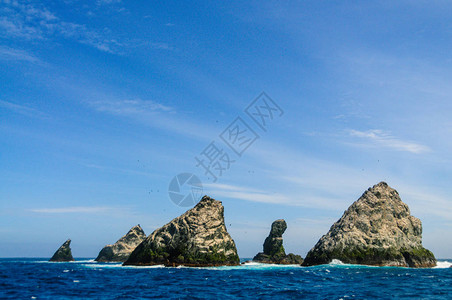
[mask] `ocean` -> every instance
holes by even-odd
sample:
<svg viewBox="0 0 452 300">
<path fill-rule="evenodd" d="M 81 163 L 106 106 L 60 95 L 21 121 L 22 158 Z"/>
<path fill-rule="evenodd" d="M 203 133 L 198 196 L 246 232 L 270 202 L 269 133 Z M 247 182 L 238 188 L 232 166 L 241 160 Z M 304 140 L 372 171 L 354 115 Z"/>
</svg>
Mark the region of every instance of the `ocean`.
<svg viewBox="0 0 452 300">
<path fill-rule="evenodd" d="M 452 275 L 451 260 L 440 260 L 436 268 L 420 269 L 389 267 L 377 267 L 349 265 L 336 261 L 328 265 L 310 267 L 269 265 L 253 263 L 232 267 L 192 268 L 183 267 L 169 268 L 159 266 L 145 267 L 125 267 L 115 263 L 97 263 L 90 259 L 78 259 L 74 262 L 64 263 L 49 263 L 48 259 L 28 258 L 0 258 L 0 299 L 126 299 L 159 298 L 187 298 L 191 299 L 246 298 L 274 299 L 283 298 L 342 299 L 401 298 L 444 299 L 452 297 Z"/>
</svg>

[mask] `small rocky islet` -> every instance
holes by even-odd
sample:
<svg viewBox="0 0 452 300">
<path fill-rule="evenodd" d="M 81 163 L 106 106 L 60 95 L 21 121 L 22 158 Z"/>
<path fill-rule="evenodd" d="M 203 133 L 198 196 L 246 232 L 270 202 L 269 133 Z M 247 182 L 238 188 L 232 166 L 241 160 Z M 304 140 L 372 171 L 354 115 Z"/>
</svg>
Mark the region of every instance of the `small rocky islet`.
<svg viewBox="0 0 452 300">
<path fill-rule="evenodd" d="M 298 255 L 285 253 L 282 236 L 288 226 L 284 219 L 273 221 L 269 235 L 264 241 L 263 252 L 258 253 L 252 260 L 256 262 L 278 264 L 300 264 L 304 267 L 330 263 L 334 258 L 345 263 L 380 266 L 391 266 L 421 268 L 436 266 L 436 260 L 432 252 L 422 247 L 422 225 L 420 220 L 412 216 L 407 204 L 403 203 L 397 191 L 382 181 L 369 189 L 345 211 L 343 215 L 315 245 L 308 253 L 304 260 Z M 177 266 L 181 265 L 195 267 L 240 265 L 235 243 L 227 231 L 224 219 L 224 208 L 221 201 L 205 196 L 194 207 L 146 237 L 140 226 L 136 226 L 114 244 L 105 246 L 95 260 L 101 262 L 116 261 L 128 265 L 144 266 L 151 265 Z M 67 240 L 55 253 L 50 261 L 73 261 L 70 245 L 71 240 Z"/>
<path fill-rule="evenodd" d="M 49 261 L 52 262 L 69 262 L 74 261 L 74 259 L 72 255 L 72 252 L 70 246 L 71 242 L 70 238 L 64 242 L 54 254 Z"/>
<path fill-rule="evenodd" d="M 271 226 L 271 230 L 268 237 L 265 240 L 263 246 L 263 252 L 258 253 L 253 259 L 253 261 L 262 263 L 275 264 L 303 264 L 303 259 L 300 255 L 296 255 L 292 253 L 286 255 L 285 250 L 283 244 L 283 240 L 282 236 L 287 228 L 287 224 L 285 220 L 280 219 L 273 222 Z"/>
<path fill-rule="evenodd" d="M 369 189 L 345 211 L 343 215 L 317 243 L 308 253 L 302 266 L 309 266 L 329 263 L 335 258 L 345 263 L 381 266 L 418 267 L 431 267 L 436 266 L 436 260 L 432 252 L 422 247 L 422 225 L 419 219 L 411 216 L 408 205 L 403 203 L 397 191 L 383 181 Z"/>
</svg>

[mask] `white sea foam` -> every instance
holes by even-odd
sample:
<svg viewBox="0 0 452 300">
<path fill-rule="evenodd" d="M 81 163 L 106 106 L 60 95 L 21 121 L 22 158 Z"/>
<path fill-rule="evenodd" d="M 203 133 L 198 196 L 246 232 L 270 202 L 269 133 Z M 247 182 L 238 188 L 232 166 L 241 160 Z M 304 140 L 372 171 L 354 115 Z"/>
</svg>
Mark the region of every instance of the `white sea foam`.
<svg viewBox="0 0 452 300">
<path fill-rule="evenodd" d="M 78 260 L 70 262 L 71 263 L 95 263 L 95 260 L 93 259 L 89 259 L 91 260 Z"/>
<path fill-rule="evenodd" d="M 278 269 L 302 268 L 298 265 L 290 265 L 270 264 L 254 262 L 250 261 L 243 264 L 241 264 L 237 266 L 227 266 L 213 267 L 209 267 L 206 269 L 221 270 L 259 270 Z"/>
<path fill-rule="evenodd" d="M 330 265 L 345 265 L 343 262 L 337 259 L 333 259 L 330 263 Z"/>
<path fill-rule="evenodd" d="M 131 265 L 123 266 L 122 263 L 96 263 L 94 264 L 82 264 L 82 266 L 90 268 L 98 269 L 109 268 L 117 268 L 128 269 L 132 268 L 136 269 L 157 268 L 164 268 L 164 266 L 162 265 L 142 266 L 133 266 Z"/>
<path fill-rule="evenodd" d="M 448 261 L 438 261 L 437 264 L 438 265 L 433 268 L 450 268 L 452 265 L 452 263 Z"/>
</svg>

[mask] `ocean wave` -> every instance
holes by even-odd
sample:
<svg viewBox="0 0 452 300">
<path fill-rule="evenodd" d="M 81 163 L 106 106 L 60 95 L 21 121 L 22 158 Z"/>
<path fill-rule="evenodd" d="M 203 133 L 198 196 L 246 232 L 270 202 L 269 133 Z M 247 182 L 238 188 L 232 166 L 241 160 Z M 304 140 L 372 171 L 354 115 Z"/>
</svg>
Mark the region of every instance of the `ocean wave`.
<svg viewBox="0 0 452 300">
<path fill-rule="evenodd" d="M 247 262 L 243 264 L 241 264 L 237 266 L 230 266 L 208 267 L 204 269 L 221 270 L 219 271 L 228 270 L 260 270 L 281 269 L 301 268 L 301 266 L 299 265 L 292 265 L 270 264 L 256 262 L 254 262 L 250 261 L 252 262 Z"/>
<path fill-rule="evenodd" d="M 88 268 L 99 269 L 106 268 L 110 268 L 117 269 L 115 268 L 128 269 L 143 269 L 158 268 L 162 268 L 166 267 L 162 265 L 142 266 L 133 266 L 131 265 L 123 266 L 122 263 L 96 263 L 92 264 L 83 264 L 81 265 Z"/>
<path fill-rule="evenodd" d="M 409 267 L 391 266 L 376 266 L 370 265 L 350 264 L 344 263 L 341 261 L 337 259 L 333 259 L 330 263 L 326 265 L 322 265 L 314 266 L 315 267 L 327 266 L 340 267 L 344 267 L 365 268 L 402 268 L 413 269 Z M 441 261 L 437 261 L 437 266 L 433 267 L 435 269 L 439 268 L 441 269 L 445 268 L 449 268 L 452 266 L 452 262 L 440 260 Z"/>
<path fill-rule="evenodd" d="M 253 262 L 247 262 L 247 263 L 235 266 L 228 266 L 206 267 L 192 267 L 184 266 L 170 267 L 166 267 L 162 265 L 144 266 L 124 266 L 121 264 L 105 263 L 83 264 L 83 266 L 90 268 L 132 268 L 136 269 L 153 268 L 165 268 L 172 269 L 170 268 L 183 269 L 193 269 L 216 270 L 224 271 L 229 270 L 258 270 L 279 269 L 300 268 L 300 265 L 287 265 L 269 264 Z"/>
<path fill-rule="evenodd" d="M 450 268 L 452 265 L 452 263 L 448 261 L 438 261 L 437 264 L 438 265 L 434 267 L 435 269 L 438 268 L 442 269 L 443 268 Z"/>
<path fill-rule="evenodd" d="M 250 261 L 236 266 L 201 267 L 191 267 L 179 266 L 174 268 L 208 269 L 209 270 L 262 270 L 271 269 L 294 268 L 300 268 L 300 265 L 288 265 L 268 264 Z M 101 263 L 97 262 L 93 259 L 78 260 L 70 262 L 63 262 L 63 263 L 74 264 L 79 264 L 91 268 L 135 268 L 139 269 L 144 268 L 164 268 L 164 265 L 142 266 L 124 266 L 120 263 L 110 262 L 103 262 Z M 344 263 L 337 259 L 333 259 L 329 264 L 313 266 L 307 268 L 323 268 L 327 267 L 346 268 L 403 268 L 405 267 L 377 266 L 353 264 Z M 32 260 L 25 259 L 23 260 L 8 260 L 8 262 L 37 263 L 61 264 L 62 262 L 51 262 L 46 259 Z M 444 269 L 452 267 L 452 260 L 439 260 L 433 269 Z"/>
</svg>

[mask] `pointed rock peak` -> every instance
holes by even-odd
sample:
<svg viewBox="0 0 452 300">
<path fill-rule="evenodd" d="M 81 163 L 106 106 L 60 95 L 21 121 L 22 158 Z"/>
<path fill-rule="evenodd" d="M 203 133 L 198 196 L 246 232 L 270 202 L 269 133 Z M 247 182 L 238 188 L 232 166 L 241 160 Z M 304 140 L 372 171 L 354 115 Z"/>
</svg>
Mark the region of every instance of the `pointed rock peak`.
<svg viewBox="0 0 452 300">
<path fill-rule="evenodd" d="M 126 235 L 122 237 L 119 241 L 120 241 L 131 236 L 135 237 L 140 236 L 142 236 L 144 239 L 146 236 L 144 231 L 139 224 L 130 229 Z"/>
<path fill-rule="evenodd" d="M 69 238 L 68 241 L 67 239 L 54 254 L 50 260 L 50 261 L 57 262 L 61 262 L 74 261 L 71 251 L 70 245 L 71 241 Z"/>
<path fill-rule="evenodd" d="M 133 232 L 139 233 L 141 234 L 145 234 L 144 231 L 140 225 L 140 224 L 137 225 L 131 228 L 127 234 L 127 235 Z"/>
<path fill-rule="evenodd" d="M 400 196 L 399 195 L 397 191 L 391 187 L 385 182 L 380 182 L 372 187 L 368 188 L 357 202 L 359 201 L 376 202 L 382 201 L 383 202 L 389 202 L 393 201 L 397 202 L 401 202 Z"/>
<path fill-rule="evenodd" d="M 221 201 L 216 200 L 206 195 L 204 196 L 203 196 L 201 200 L 194 206 L 196 207 L 200 207 L 209 206 L 215 204 L 222 204 Z"/>
<path fill-rule="evenodd" d="M 388 188 L 389 186 L 386 182 L 382 181 L 377 184 L 373 186 L 373 188 L 377 187 Z"/>
<path fill-rule="evenodd" d="M 386 182 L 381 182 L 368 189 L 368 191 L 374 193 L 380 191 L 386 191 L 390 192 L 395 191 L 394 189 L 389 186 Z"/>
</svg>

